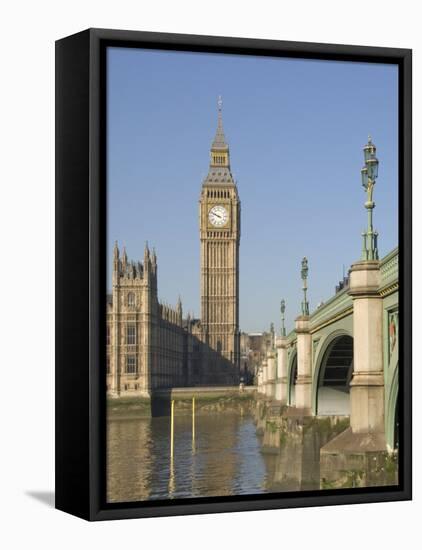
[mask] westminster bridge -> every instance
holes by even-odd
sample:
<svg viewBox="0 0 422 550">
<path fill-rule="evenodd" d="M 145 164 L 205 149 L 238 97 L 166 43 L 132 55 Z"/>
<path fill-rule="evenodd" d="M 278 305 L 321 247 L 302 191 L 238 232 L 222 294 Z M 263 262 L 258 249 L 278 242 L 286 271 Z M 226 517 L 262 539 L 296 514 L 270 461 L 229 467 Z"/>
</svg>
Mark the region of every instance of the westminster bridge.
<svg viewBox="0 0 422 550">
<path fill-rule="evenodd" d="M 351 265 L 350 273 L 334 296 L 307 315 L 299 315 L 295 322 L 295 327 L 289 334 L 276 337 L 273 349 L 269 350 L 258 372 L 258 396 L 266 404 L 267 418 L 274 420 L 278 406 L 284 417 L 324 419 L 324 417 L 349 419 L 348 427 L 321 448 L 321 457 L 325 453 L 335 456 L 345 451 L 352 453 L 393 451 L 397 446 L 398 417 L 397 412 L 398 386 L 398 248 L 380 260 L 363 260 Z"/>
</svg>

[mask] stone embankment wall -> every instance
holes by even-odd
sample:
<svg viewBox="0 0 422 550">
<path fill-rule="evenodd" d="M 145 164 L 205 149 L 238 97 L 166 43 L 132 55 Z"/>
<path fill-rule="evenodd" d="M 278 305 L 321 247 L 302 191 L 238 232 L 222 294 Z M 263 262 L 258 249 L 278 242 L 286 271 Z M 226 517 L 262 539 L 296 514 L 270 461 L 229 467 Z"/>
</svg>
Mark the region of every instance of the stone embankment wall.
<svg viewBox="0 0 422 550">
<path fill-rule="evenodd" d="M 238 387 L 211 387 L 207 388 L 180 388 L 156 391 L 151 399 L 141 398 L 124 398 L 108 400 L 107 405 L 107 414 L 113 417 L 135 417 L 170 416 L 171 402 L 173 399 L 175 415 L 192 414 L 192 399 L 195 398 L 195 415 L 222 413 L 228 413 L 247 414 L 255 411 L 255 387 L 246 387 L 242 389 Z"/>
</svg>

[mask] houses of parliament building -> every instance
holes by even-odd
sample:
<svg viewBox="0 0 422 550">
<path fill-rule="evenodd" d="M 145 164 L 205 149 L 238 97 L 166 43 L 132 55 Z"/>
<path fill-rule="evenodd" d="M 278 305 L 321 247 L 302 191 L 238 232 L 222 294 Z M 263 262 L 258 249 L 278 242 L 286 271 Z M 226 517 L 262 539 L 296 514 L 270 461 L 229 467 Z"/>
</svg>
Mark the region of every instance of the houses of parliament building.
<svg viewBox="0 0 422 550">
<path fill-rule="evenodd" d="M 175 308 L 159 303 L 157 284 L 157 256 L 145 246 L 143 262 L 129 261 L 125 249 L 120 251 L 116 242 L 113 254 L 112 292 L 107 298 L 107 392 L 110 397 L 129 396 L 150 397 L 154 389 L 189 386 L 233 385 L 239 383 L 240 351 L 239 310 L 239 278 L 240 202 L 235 181 L 230 170 L 230 154 L 223 130 L 221 100 L 219 100 L 217 130 L 211 147 L 209 172 L 202 184 L 199 206 L 201 319 L 184 318 L 180 297 Z"/>
</svg>

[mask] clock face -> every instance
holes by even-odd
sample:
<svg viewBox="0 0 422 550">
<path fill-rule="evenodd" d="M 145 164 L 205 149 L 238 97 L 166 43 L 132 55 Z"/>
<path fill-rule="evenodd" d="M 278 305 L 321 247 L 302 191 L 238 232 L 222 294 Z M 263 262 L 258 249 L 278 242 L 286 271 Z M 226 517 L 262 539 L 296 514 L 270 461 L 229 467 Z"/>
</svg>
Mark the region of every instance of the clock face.
<svg viewBox="0 0 422 550">
<path fill-rule="evenodd" d="M 212 225 L 216 227 L 220 227 L 225 226 L 228 220 L 228 212 L 224 206 L 219 205 L 215 205 L 210 209 L 209 214 L 209 220 Z"/>
</svg>

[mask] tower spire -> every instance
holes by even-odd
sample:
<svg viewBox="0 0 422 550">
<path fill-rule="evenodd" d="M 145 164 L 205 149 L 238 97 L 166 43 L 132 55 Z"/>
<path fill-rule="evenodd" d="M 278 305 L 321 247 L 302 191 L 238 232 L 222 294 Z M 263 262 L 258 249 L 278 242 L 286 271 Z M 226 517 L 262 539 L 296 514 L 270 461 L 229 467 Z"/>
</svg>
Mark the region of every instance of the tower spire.
<svg viewBox="0 0 422 550">
<path fill-rule="evenodd" d="M 218 115 L 217 128 L 214 139 L 211 146 L 210 157 L 210 172 L 207 177 L 206 180 L 217 182 L 216 176 L 221 179 L 221 183 L 234 183 L 233 178 L 230 172 L 230 166 L 229 147 L 225 137 L 222 118 L 222 100 L 221 96 L 218 96 L 217 106 L 218 108 Z M 215 171 L 218 167 L 219 171 Z"/>
<path fill-rule="evenodd" d="M 113 282 L 116 276 L 116 278 L 117 278 L 120 271 L 120 265 L 119 252 L 118 243 L 116 239 L 114 246 L 113 253 Z"/>
<path fill-rule="evenodd" d="M 114 246 L 113 253 L 113 255 L 115 260 L 118 260 L 119 258 L 119 252 L 118 243 L 116 239 Z"/>
<path fill-rule="evenodd" d="M 122 267 L 124 274 L 126 271 L 128 260 L 126 249 L 125 245 L 124 247 L 123 245 L 122 262 Z"/>
<path fill-rule="evenodd" d="M 183 310 L 182 309 L 182 303 L 180 295 L 179 295 L 176 307 L 177 314 L 180 319 L 182 319 Z"/>
<path fill-rule="evenodd" d="M 144 271 L 148 273 L 150 272 L 151 266 L 151 262 L 150 253 L 148 245 L 148 241 L 145 242 L 144 255 Z"/>
<path fill-rule="evenodd" d="M 212 150 L 216 149 L 219 150 L 223 149 L 228 151 L 228 145 L 226 141 L 223 127 L 222 114 L 222 107 L 223 103 L 221 95 L 219 95 L 217 103 L 218 109 L 218 119 L 217 128 L 214 140 L 212 144 Z"/>
</svg>

